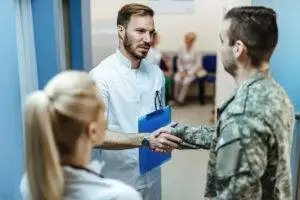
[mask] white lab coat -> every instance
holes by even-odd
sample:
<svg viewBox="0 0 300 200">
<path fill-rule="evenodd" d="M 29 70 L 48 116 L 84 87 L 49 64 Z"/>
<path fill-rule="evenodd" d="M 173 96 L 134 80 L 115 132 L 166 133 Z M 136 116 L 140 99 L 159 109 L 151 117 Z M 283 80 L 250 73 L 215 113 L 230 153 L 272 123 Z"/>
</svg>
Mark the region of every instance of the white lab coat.
<svg viewBox="0 0 300 200">
<path fill-rule="evenodd" d="M 113 180 L 114 179 L 102 178 L 97 175 L 101 170 L 101 166 L 98 162 L 94 162 L 86 168 L 96 173 L 93 173 L 82 169 L 78 169 L 68 166 L 64 166 L 63 170 L 65 178 L 65 182 L 64 195 L 63 200 L 113 200 L 142 200 L 140 194 L 131 187 L 119 181 Z M 20 187 L 23 200 L 30 200 L 27 178 L 24 174 Z"/>
<path fill-rule="evenodd" d="M 162 72 L 159 67 L 155 66 L 146 59 L 142 60 L 139 69 L 131 69 L 131 63 L 118 49 L 116 53 L 110 56 L 102 62 L 90 72 L 91 77 L 96 83 L 104 100 L 106 109 L 106 113 L 108 121 L 108 130 L 115 132 L 130 133 L 138 133 L 138 118 L 155 110 L 155 92 L 158 91 L 164 102 L 164 77 Z M 151 200 L 160 200 L 160 169 L 156 169 L 140 177 L 139 168 L 139 159 L 138 148 L 134 149 L 113 151 L 98 150 L 94 153 L 94 157 L 100 160 L 104 160 L 107 164 L 103 171 L 103 175 L 107 177 L 118 179 L 132 186 L 138 190 L 143 190 L 142 194 L 147 192 L 144 191 L 155 186 L 155 191 L 148 191 L 156 195 L 156 197 L 151 196 Z M 145 195 L 143 199 L 148 199 Z"/>
</svg>

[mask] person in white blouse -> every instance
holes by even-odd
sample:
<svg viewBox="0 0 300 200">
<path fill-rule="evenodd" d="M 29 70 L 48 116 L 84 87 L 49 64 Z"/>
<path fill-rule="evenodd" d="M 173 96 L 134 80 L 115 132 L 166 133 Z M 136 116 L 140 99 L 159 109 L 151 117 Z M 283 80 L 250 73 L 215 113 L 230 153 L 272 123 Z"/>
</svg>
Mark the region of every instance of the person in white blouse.
<svg viewBox="0 0 300 200">
<path fill-rule="evenodd" d="M 161 62 L 162 58 L 162 52 L 157 48 L 157 44 L 158 45 L 160 40 L 159 36 L 157 32 L 155 32 L 153 36 L 153 40 L 150 47 L 149 51 L 148 51 L 146 59 L 147 59 L 154 65 L 160 67 Z"/>
<path fill-rule="evenodd" d="M 27 99 L 25 107 L 25 143 L 26 173 L 23 177 L 21 184 L 21 193 L 24 200 L 39 200 L 43 199 L 52 200 L 109 200 L 113 199 L 118 200 L 142 200 L 140 194 L 131 187 L 119 181 L 107 178 L 103 178 L 100 174 L 103 163 L 95 162 L 91 162 L 91 156 L 92 148 L 103 144 L 105 139 L 106 121 L 104 113 L 104 103 L 94 83 L 90 78 L 86 72 L 67 71 L 56 75 L 46 86 L 44 90 L 33 92 Z"/>
<path fill-rule="evenodd" d="M 171 99 L 172 89 L 173 78 L 172 77 L 173 74 L 172 65 L 171 59 L 167 56 L 163 54 L 162 53 L 157 47 L 160 41 L 160 37 L 158 33 L 156 32 L 155 32 L 151 46 L 148 52 L 146 59 L 150 61 L 154 65 L 158 67 L 163 71 L 165 78 L 165 102 L 167 105 L 170 99 Z"/>
<path fill-rule="evenodd" d="M 181 48 L 178 53 L 177 56 L 177 72 L 174 77 L 175 86 L 174 89 L 174 97 L 177 102 L 181 105 L 183 105 L 191 83 L 196 78 L 196 74 L 200 67 L 200 59 L 193 45 L 196 39 L 196 34 L 192 32 L 185 34 L 185 47 Z"/>
<path fill-rule="evenodd" d="M 119 10 L 117 20 L 117 28 L 119 39 L 119 46 L 115 53 L 104 60 L 90 72 L 90 75 L 96 83 L 103 97 L 105 105 L 108 122 L 108 131 L 107 135 L 113 141 L 117 141 L 121 138 L 127 138 L 131 141 L 132 133 L 138 133 L 138 118 L 154 111 L 158 108 L 160 103 L 163 107 L 164 87 L 164 76 L 161 70 L 146 59 L 144 59 L 147 55 L 155 32 L 153 16 L 155 12 L 150 8 L 140 4 L 132 3 L 124 6 Z M 107 177 L 118 179 L 132 186 L 140 192 L 144 200 L 161 200 L 161 191 L 160 168 L 157 168 L 144 175 L 140 175 L 139 168 L 139 153 L 138 149 L 121 150 L 112 143 L 112 147 L 110 151 L 100 149 L 94 153 L 94 157 L 107 162 L 106 166 L 103 170 L 103 175 Z M 161 139 L 158 144 L 173 148 L 177 146 L 173 141 L 178 141 L 178 138 L 172 138 L 172 135 L 160 135 Z M 156 138 L 152 138 L 149 144 L 141 142 L 152 147 L 157 145 Z M 161 101 L 157 101 L 156 97 L 160 97 Z"/>
</svg>

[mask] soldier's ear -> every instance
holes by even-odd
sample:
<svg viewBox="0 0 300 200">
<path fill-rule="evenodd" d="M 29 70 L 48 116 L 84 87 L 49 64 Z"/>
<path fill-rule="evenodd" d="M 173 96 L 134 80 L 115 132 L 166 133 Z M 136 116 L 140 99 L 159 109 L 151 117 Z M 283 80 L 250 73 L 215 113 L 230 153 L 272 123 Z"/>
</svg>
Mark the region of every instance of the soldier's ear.
<svg viewBox="0 0 300 200">
<path fill-rule="evenodd" d="M 236 59 L 238 59 L 245 56 L 247 53 L 247 48 L 241 40 L 237 40 L 234 45 L 233 50 L 233 55 L 234 55 Z"/>
<path fill-rule="evenodd" d="M 123 40 L 124 39 L 126 30 L 124 26 L 120 25 L 118 25 L 117 28 L 119 38 Z"/>
</svg>

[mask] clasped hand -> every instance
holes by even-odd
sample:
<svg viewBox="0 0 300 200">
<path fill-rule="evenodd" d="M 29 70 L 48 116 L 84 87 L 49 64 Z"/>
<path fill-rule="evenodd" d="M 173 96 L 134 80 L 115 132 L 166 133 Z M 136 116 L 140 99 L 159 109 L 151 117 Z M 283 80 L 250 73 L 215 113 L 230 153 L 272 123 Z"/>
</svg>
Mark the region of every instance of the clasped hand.
<svg viewBox="0 0 300 200">
<path fill-rule="evenodd" d="M 169 125 L 158 130 L 151 134 L 149 138 L 150 146 L 151 147 L 153 151 L 165 153 L 170 152 L 175 149 L 179 148 L 180 143 L 182 143 L 182 140 L 179 138 L 173 135 L 171 135 L 171 128 Z"/>
</svg>

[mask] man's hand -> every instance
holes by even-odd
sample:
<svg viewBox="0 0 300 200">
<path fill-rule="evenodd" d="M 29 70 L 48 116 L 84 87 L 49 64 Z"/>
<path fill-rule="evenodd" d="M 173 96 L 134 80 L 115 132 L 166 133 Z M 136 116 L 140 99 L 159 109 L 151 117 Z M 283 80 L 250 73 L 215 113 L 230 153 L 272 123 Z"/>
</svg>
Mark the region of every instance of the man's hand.
<svg viewBox="0 0 300 200">
<path fill-rule="evenodd" d="M 162 153 L 170 152 L 175 149 L 179 147 L 179 145 L 182 141 L 181 139 L 177 137 L 170 134 L 171 133 L 170 129 L 166 128 L 167 129 L 160 129 L 157 131 L 151 134 L 149 138 L 150 145 L 153 150 L 157 152 L 164 152 Z"/>
</svg>

